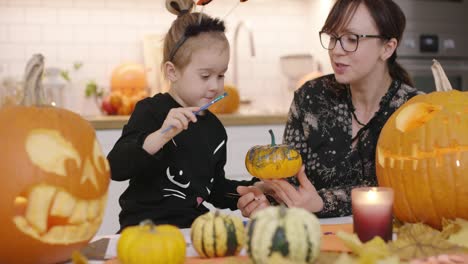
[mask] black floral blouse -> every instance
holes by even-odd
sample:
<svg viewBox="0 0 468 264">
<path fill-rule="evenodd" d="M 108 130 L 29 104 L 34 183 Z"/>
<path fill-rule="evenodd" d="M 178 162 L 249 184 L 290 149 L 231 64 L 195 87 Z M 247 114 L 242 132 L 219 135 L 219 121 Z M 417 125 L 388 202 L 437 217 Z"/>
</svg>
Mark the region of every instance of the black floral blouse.
<svg viewBox="0 0 468 264">
<path fill-rule="evenodd" d="M 351 189 L 360 186 L 376 186 L 377 182 L 375 170 L 375 153 L 378 137 L 383 126 L 394 111 L 409 99 L 419 93 L 416 89 L 404 84 L 397 80 L 393 81 L 386 94 L 381 100 L 379 109 L 367 124 L 360 129 L 357 134 L 357 142 L 353 147 L 352 140 L 352 113 L 354 109 L 352 104 L 349 86 L 338 83 L 333 75 L 329 75 L 307 82 L 304 86 L 295 92 L 294 99 L 290 108 L 283 139 L 283 143 L 294 147 L 301 153 L 308 177 L 314 185 L 324 202 L 324 209 L 316 215 L 320 217 L 335 217 L 351 215 Z M 298 186 L 298 180 L 293 176 L 290 180 L 292 184 Z"/>
</svg>

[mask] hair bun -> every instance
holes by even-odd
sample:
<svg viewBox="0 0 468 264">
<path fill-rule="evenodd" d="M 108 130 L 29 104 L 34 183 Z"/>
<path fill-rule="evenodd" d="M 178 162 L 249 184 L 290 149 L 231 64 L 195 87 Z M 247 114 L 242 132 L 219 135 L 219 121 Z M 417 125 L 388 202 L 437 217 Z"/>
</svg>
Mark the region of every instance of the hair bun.
<svg viewBox="0 0 468 264">
<path fill-rule="evenodd" d="M 165 5 L 167 10 L 171 13 L 175 15 L 180 16 L 186 13 L 190 13 L 194 7 L 194 3 L 193 0 L 166 0 Z"/>
</svg>

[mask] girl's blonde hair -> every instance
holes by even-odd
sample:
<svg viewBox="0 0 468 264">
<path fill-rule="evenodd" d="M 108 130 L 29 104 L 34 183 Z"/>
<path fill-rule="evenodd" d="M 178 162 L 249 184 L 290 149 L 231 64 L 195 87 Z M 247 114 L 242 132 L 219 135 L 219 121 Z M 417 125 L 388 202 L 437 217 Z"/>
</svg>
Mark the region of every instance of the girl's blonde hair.
<svg viewBox="0 0 468 264">
<path fill-rule="evenodd" d="M 224 41 L 229 48 L 227 39 L 224 33 L 224 23 L 207 15 L 196 12 L 192 13 L 195 5 L 193 0 L 166 0 L 166 8 L 173 14 L 177 15 L 177 19 L 174 20 L 164 39 L 163 57 L 162 64 L 170 61 L 177 67 L 182 69 L 190 63 L 192 53 L 199 48 L 205 45 L 210 45 L 210 41 L 202 41 L 207 38 L 195 38 L 200 34 L 209 34 L 209 37 Z M 203 17 L 200 19 L 200 14 Z"/>
</svg>

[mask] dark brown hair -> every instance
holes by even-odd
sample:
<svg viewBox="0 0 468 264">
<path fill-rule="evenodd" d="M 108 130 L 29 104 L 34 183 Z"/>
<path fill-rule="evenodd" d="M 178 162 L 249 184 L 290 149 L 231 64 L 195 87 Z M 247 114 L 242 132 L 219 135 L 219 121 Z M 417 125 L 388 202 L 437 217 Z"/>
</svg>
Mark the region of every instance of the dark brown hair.
<svg viewBox="0 0 468 264">
<path fill-rule="evenodd" d="M 400 44 L 406 24 L 406 18 L 400 7 L 392 0 L 337 0 L 331 10 L 321 31 L 332 33 L 337 32 L 346 26 L 354 15 L 360 4 L 365 5 L 369 11 L 378 29 L 380 35 L 383 35 L 389 38 L 395 38 Z M 397 51 L 395 50 L 391 57 L 386 61 L 389 69 L 390 75 L 393 79 L 397 79 L 410 86 L 414 86 L 413 82 L 407 71 L 396 61 L 397 55 Z"/>
</svg>

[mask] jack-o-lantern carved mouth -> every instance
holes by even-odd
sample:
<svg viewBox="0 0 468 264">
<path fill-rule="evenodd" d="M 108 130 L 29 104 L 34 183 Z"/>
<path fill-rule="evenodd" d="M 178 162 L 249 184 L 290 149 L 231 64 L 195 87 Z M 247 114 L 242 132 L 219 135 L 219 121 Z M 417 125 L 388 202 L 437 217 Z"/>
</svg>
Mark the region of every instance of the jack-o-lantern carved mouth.
<svg viewBox="0 0 468 264">
<path fill-rule="evenodd" d="M 434 160 L 436 168 L 444 164 L 446 155 L 454 155 L 455 166 L 460 167 L 462 158 L 462 153 L 468 152 L 468 146 L 452 146 L 435 148 L 431 151 L 423 151 L 418 148 L 418 144 L 413 144 L 411 150 L 411 154 L 407 155 L 392 153 L 388 150 L 385 150 L 381 147 L 377 147 L 377 160 L 380 166 L 393 168 L 396 167 L 400 167 L 403 169 L 405 163 L 410 161 L 413 171 L 417 169 L 421 161 L 426 160 Z"/>
<path fill-rule="evenodd" d="M 32 188 L 27 197 L 19 196 L 15 198 L 15 205 L 16 215 L 13 220 L 19 230 L 32 237 L 43 242 L 53 244 L 70 244 L 89 240 L 97 231 L 101 223 L 107 197 L 107 193 L 100 198 L 95 200 L 86 200 L 78 199 L 67 192 L 50 185 L 41 184 Z"/>
</svg>

